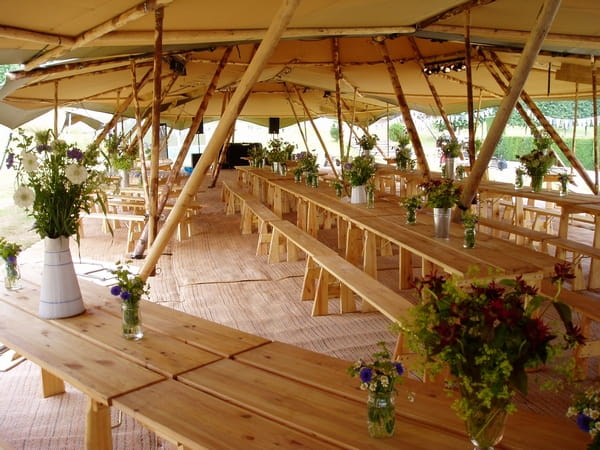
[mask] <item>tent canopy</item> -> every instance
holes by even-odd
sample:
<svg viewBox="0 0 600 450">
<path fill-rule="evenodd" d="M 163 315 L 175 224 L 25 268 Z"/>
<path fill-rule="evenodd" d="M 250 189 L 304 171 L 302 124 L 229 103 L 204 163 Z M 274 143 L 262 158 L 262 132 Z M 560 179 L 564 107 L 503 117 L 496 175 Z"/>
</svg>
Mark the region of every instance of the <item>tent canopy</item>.
<svg viewBox="0 0 600 450">
<path fill-rule="evenodd" d="M 487 68 L 493 53 L 512 71 L 542 4 L 542 0 L 424 0 L 420 1 L 364 0 L 303 0 L 278 46 L 240 114 L 240 118 L 266 124 L 269 117 L 280 117 L 283 125 L 308 118 L 303 101 L 312 116 L 335 116 L 335 59 L 340 58 L 342 108 L 348 117 L 367 124 L 389 113 L 398 113 L 397 99 L 381 53 L 374 39 L 385 40 L 410 108 L 431 114 L 440 113 L 423 72 L 422 63 L 441 72 L 428 75 L 447 113 L 466 111 L 466 71 L 443 70 L 451 64 L 460 66 L 467 56 L 463 39 L 469 23 L 475 108 L 497 105 L 505 94 Z M 0 122 L 13 128 L 52 108 L 57 100 L 59 106 L 71 106 L 112 113 L 132 94 L 132 60 L 138 81 L 151 69 L 154 46 L 155 7 L 164 5 L 163 42 L 163 87 L 176 71 L 180 73 L 162 103 L 161 121 L 180 128 L 189 126 L 227 45 L 235 47 L 218 81 L 217 89 L 204 116 L 208 119 L 219 117 L 229 93 L 236 87 L 270 21 L 281 2 L 277 0 L 266 0 L 256 3 L 234 0 L 206 3 L 193 0 L 155 0 L 142 3 L 131 0 L 100 2 L 93 0 L 43 2 L 39 0 L 24 0 L 4 5 L 0 36 L 0 63 L 24 63 L 24 70 L 15 73 L 0 91 Z M 524 89 L 536 100 L 572 99 L 593 97 L 591 57 L 600 53 L 600 3 L 595 0 L 564 0 Z M 138 90 L 142 109 L 148 111 L 153 97 L 151 81 Z M 334 38 L 339 46 L 339 55 L 334 51 Z M 133 116 L 132 106 L 125 115 Z"/>
</svg>

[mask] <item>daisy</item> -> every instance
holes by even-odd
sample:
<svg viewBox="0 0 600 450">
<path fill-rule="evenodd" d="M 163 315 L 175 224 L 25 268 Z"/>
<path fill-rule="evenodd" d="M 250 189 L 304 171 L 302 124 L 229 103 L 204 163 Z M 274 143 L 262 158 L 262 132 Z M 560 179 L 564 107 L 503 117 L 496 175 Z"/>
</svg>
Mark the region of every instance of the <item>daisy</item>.
<svg viewBox="0 0 600 450">
<path fill-rule="evenodd" d="M 15 192 L 13 196 L 14 201 L 16 205 L 23 208 L 27 208 L 32 206 L 35 198 L 35 193 L 31 188 L 24 186 L 20 186 Z"/>
<path fill-rule="evenodd" d="M 76 184 L 80 184 L 87 180 L 88 174 L 87 170 L 82 166 L 74 164 L 70 164 L 65 167 L 65 174 L 67 178 L 71 183 Z"/>
</svg>

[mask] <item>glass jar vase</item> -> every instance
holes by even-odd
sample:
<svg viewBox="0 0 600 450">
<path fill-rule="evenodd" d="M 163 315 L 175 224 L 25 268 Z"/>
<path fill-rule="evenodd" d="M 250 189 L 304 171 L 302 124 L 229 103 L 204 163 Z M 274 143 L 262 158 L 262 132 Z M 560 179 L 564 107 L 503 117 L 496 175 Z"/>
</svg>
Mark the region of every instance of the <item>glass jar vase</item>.
<svg viewBox="0 0 600 450">
<path fill-rule="evenodd" d="M 20 272 L 18 264 L 17 256 L 11 256 L 5 260 L 5 278 L 4 280 L 5 284 L 5 288 L 12 291 L 20 289 Z"/>
<path fill-rule="evenodd" d="M 412 225 L 416 224 L 416 208 L 407 208 L 406 211 L 406 224 L 411 225 Z"/>
<path fill-rule="evenodd" d="M 475 411 L 465 421 L 468 436 L 471 442 L 475 446 L 475 450 L 493 450 L 495 446 L 502 440 L 505 427 L 507 413 L 504 406 L 487 408 L 483 407 Z"/>
<path fill-rule="evenodd" d="M 139 301 L 123 301 L 121 305 L 122 313 L 122 335 L 125 339 L 132 340 L 140 340 L 143 336 L 143 331 L 141 321 L 141 317 L 139 309 Z"/>
<path fill-rule="evenodd" d="M 544 178 L 544 175 L 532 175 L 531 178 L 531 191 L 534 192 L 539 192 L 542 190 Z"/>
<path fill-rule="evenodd" d="M 367 401 L 368 429 L 369 435 L 374 438 L 388 438 L 393 435 L 395 427 L 395 401 L 393 392 L 369 392 Z"/>
<path fill-rule="evenodd" d="M 464 240 L 463 247 L 466 248 L 473 248 L 475 247 L 476 237 L 476 230 L 474 226 L 465 226 L 464 231 Z"/>
</svg>

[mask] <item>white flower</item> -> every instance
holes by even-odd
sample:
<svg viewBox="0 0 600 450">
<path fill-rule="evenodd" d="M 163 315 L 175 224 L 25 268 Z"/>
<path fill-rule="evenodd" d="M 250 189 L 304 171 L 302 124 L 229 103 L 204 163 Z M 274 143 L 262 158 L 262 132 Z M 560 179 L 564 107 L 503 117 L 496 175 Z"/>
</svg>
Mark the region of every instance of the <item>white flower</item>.
<svg viewBox="0 0 600 450">
<path fill-rule="evenodd" d="M 65 167 L 65 174 L 67 178 L 71 183 L 76 184 L 80 184 L 86 181 L 88 174 L 87 170 L 82 166 L 74 164 L 70 164 Z"/>
<path fill-rule="evenodd" d="M 39 165 L 37 158 L 34 153 L 24 150 L 23 150 L 20 155 L 22 165 L 24 169 L 27 173 L 32 172 L 38 169 Z"/>
<path fill-rule="evenodd" d="M 577 415 L 578 414 L 578 410 L 574 407 L 572 406 L 568 408 L 567 413 L 566 412 L 567 417 L 573 417 Z"/>
<path fill-rule="evenodd" d="M 598 410 L 594 409 L 593 408 L 590 412 L 589 417 L 590 417 L 595 420 L 596 418 L 597 420 L 599 416 L 600 418 L 600 412 Z"/>
<path fill-rule="evenodd" d="M 389 378 L 387 376 L 383 375 L 380 378 L 380 382 L 382 386 L 383 387 L 385 388 L 389 386 Z"/>
<path fill-rule="evenodd" d="M 27 208 L 32 206 L 35 198 L 35 192 L 30 188 L 26 186 L 20 186 L 15 192 L 13 196 L 14 201 L 16 205 L 22 208 Z"/>
</svg>

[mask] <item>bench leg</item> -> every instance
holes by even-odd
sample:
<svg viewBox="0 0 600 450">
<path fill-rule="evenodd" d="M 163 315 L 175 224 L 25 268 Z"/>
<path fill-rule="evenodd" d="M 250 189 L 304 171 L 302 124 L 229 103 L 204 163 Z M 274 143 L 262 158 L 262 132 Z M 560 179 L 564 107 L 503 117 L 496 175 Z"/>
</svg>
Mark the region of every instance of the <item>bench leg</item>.
<svg viewBox="0 0 600 450">
<path fill-rule="evenodd" d="M 280 256 L 280 232 L 273 228 L 271 235 L 271 239 L 268 258 L 268 263 L 272 264 L 273 263 L 277 263 L 281 261 Z"/>
<path fill-rule="evenodd" d="M 319 273 L 316 288 L 316 293 L 311 316 L 319 316 L 328 314 L 329 286 L 329 274 L 322 266 L 319 270 Z"/>
<path fill-rule="evenodd" d="M 307 258 L 305 271 L 302 288 L 301 300 L 314 300 L 316 295 L 315 288 L 315 284 L 318 276 L 319 268 L 310 255 L 307 255 Z"/>
<path fill-rule="evenodd" d="M 287 240 L 286 253 L 288 263 L 289 262 L 294 262 L 299 260 L 298 247 L 293 243 L 289 240 Z"/>
<path fill-rule="evenodd" d="M 412 269 L 412 255 L 409 251 L 404 248 L 399 248 L 399 289 L 409 289 L 412 285 L 413 276 Z"/>
<path fill-rule="evenodd" d="M 354 292 L 350 289 L 344 284 L 340 282 L 340 311 L 343 313 L 356 312 L 356 306 L 354 298 Z"/>
<path fill-rule="evenodd" d="M 106 405 L 99 403 L 88 397 L 86 419 L 85 449 L 90 450 L 112 450 L 112 439 L 110 415 L 110 407 Z"/>
<path fill-rule="evenodd" d="M 242 215 L 240 226 L 242 235 L 252 234 L 252 228 L 253 214 L 249 207 L 244 203 L 241 208 L 241 217 Z"/>
<path fill-rule="evenodd" d="M 59 378 L 42 368 L 41 369 L 42 393 L 42 397 L 45 398 L 55 395 L 65 393 L 65 385 L 63 380 Z"/>
<path fill-rule="evenodd" d="M 271 238 L 271 234 L 268 230 L 269 226 L 265 221 L 259 219 L 258 230 L 258 240 L 256 252 L 256 256 L 268 255 L 268 250 L 269 250 L 268 246 L 270 242 Z"/>
</svg>

